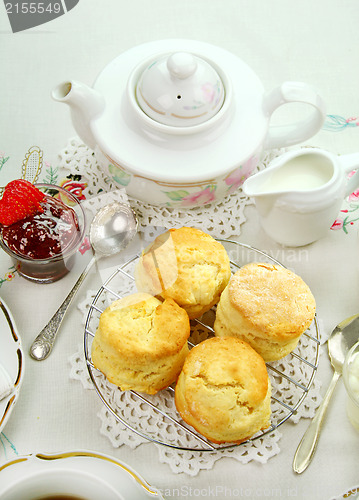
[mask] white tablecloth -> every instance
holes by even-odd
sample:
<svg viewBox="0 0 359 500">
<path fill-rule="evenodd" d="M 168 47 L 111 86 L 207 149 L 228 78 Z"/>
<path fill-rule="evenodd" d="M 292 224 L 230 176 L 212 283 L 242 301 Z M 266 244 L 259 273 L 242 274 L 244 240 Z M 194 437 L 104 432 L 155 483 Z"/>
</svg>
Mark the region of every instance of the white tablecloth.
<svg viewBox="0 0 359 500">
<path fill-rule="evenodd" d="M 75 79 L 91 85 L 101 69 L 120 52 L 143 42 L 165 38 L 192 38 L 218 45 L 238 55 L 252 67 L 268 91 L 287 79 L 302 81 L 315 85 L 327 104 L 328 118 L 324 127 L 308 144 L 329 149 L 337 155 L 359 151 L 358 47 L 358 24 L 359 6 L 356 0 L 333 1 L 251 0 L 183 0 L 177 3 L 166 0 L 106 0 L 102 2 L 80 0 L 77 6 L 66 14 L 46 24 L 16 34 L 12 33 L 3 2 L 0 6 L 1 113 L 0 118 L 0 186 L 21 175 L 21 164 L 30 146 L 39 145 L 44 152 L 44 165 L 56 169 L 59 153 L 74 134 L 68 109 L 51 100 L 51 89 L 62 80 Z M 267 497 L 325 499 L 335 498 L 358 486 L 359 437 L 346 418 L 344 386 L 340 380 L 328 413 L 314 461 L 306 472 L 298 476 L 291 469 L 294 452 L 309 421 L 305 419 L 294 425 L 289 422 L 282 427 L 281 452 L 263 464 L 253 462 L 243 465 L 229 458 L 218 460 L 211 471 L 202 470 L 195 476 L 172 473 L 168 465 L 159 463 L 157 449 L 151 443 L 133 450 L 126 446 L 115 448 L 99 431 L 98 413 L 102 404 L 93 391 L 85 391 L 81 384 L 69 378 L 69 358 L 77 349 L 83 335 L 82 318 L 76 306 L 85 298 L 86 290 L 98 285 L 93 274 L 80 291 L 65 319 L 55 348 L 49 359 L 41 363 L 33 361 L 27 354 L 32 341 L 70 289 L 84 263 L 85 258 L 78 260 L 75 270 L 57 284 L 43 286 L 35 285 L 16 276 L 10 281 L 1 276 L 0 296 L 7 302 L 17 323 L 26 356 L 25 377 L 18 402 L 1 436 L 0 464 L 20 454 L 80 449 L 95 450 L 115 456 L 131 465 L 152 484 L 162 490 L 167 498 L 200 497 L 216 498 Z M 315 296 L 322 333 L 327 336 L 335 325 L 346 317 L 359 312 L 359 248 L 356 200 L 344 203 L 336 230 L 329 230 L 325 238 L 301 250 L 283 249 L 260 231 L 256 211 L 252 205 L 246 208 L 246 222 L 238 229 L 237 240 L 264 250 L 301 274 L 311 287 Z M 322 396 L 329 383 L 332 372 L 324 344 L 317 377 L 322 383 Z M 1 271 L 9 262 L 2 252 L 0 257 Z"/>
</svg>

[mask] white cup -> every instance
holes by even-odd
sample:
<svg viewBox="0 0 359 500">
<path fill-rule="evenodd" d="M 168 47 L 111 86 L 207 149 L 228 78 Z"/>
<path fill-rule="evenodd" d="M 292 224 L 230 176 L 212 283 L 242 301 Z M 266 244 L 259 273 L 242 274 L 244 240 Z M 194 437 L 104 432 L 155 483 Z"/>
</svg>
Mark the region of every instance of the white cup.
<svg viewBox="0 0 359 500">
<path fill-rule="evenodd" d="M 57 469 L 30 473 L 24 477 L 20 477 L 3 492 L 0 500 L 18 500 L 22 499 L 31 500 L 43 500 L 61 495 L 68 496 L 74 500 L 123 500 L 123 497 L 111 486 L 101 479 L 88 473 L 69 469 Z"/>
</svg>

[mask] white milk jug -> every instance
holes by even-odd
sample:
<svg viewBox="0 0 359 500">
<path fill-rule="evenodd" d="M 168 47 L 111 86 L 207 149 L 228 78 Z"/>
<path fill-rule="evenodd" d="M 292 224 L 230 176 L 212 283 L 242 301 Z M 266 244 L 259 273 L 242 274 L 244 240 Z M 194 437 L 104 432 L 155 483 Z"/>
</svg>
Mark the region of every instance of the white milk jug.
<svg viewBox="0 0 359 500">
<path fill-rule="evenodd" d="M 359 187 L 359 153 L 337 156 L 323 150 L 315 148 L 304 148 L 300 150 L 287 152 L 274 160 L 265 170 L 258 173 L 247 179 L 242 187 L 245 194 L 254 198 L 263 228 L 268 235 L 277 242 L 287 246 L 300 246 L 308 244 L 324 236 L 335 220 L 341 207 L 343 199 Z M 354 170 L 358 170 L 350 178 L 349 173 Z"/>
</svg>

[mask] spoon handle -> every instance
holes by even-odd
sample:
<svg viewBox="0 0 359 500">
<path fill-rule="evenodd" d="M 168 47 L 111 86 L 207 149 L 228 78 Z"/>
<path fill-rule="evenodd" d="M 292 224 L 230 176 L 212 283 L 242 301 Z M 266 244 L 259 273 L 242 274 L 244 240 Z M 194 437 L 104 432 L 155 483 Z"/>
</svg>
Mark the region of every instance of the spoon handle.
<svg viewBox="0 0 359 500">
<path fill-rule="evenodd" d="M 329 402 L 335 388 L 337 382 L 342 374 L 335 370 L 332 379 L 322 402 L 299 444 L 294 457 L 293 464 L 293 470 L 299 474 L 303 472 L 310 464 L 315 453 L 324 418 Z"/>
<path fill-rule="evenodd" d="M 67 296 L 61 305 L 33 342 L 30 349 L 30 354 L 33 359 L 40 361 L 48 357 L 52 349 L 58 332 L 63 319 L 74 297 L 87 275 L 93 265 L 97 261 L 96 256 L 93 256 Z"/>
</svg>

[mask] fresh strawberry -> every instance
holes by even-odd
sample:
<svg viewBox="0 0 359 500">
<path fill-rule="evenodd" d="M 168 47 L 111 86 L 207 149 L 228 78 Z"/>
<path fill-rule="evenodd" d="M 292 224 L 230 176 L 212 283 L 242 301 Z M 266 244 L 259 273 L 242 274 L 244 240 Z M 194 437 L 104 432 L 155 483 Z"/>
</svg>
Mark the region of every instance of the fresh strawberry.
<svg viewBox="0 0 359 500">
<path fill-rule="evenodd" d="M 20 179 L 9 182 L 5 188 L 3 196 L 0 202 L 0 223 L 6 225 L 10 225 L 29 216 L 43 212 L 43 209 L 40 202 L 45 196 L 43 193 L 29 182 L 21 179 Z"/>
<path fill-rule="evenodd" d="M 5 189 L 5 193 L 7 190 L 23 196 L 25 198 L 32 201 L 35 205 L 37 202 L 37 204 L 45 198 L 45 194 L 30 182 L 23 179 L 16 179 L 16 180 L 9 182 Z"/>
<path fill-rule="evenodd" d="M 25 210 L 29 212 L 29 215 L 32 215 L 34 207 L 41 211 L 42 209 L 40 202 L 43 198 L 44 194 L 27 181 L 19 180 L 10 182 L 6 187 L 3 198 L 6 202 L 11 204 L 15 202 L 18 205 L 22 205 Z"/>
<path fill-rule="evenodd" d="M 42 192 L 31 183 L 30 182 L 23 179 L 17 179 L 12 181 L 7 184 L 6 189 L 14 190 L 21 190 L 24 192 L 32 193 L 37 201 L 41 201 L 44 197 L 45 196 L 43 192 Z"/>
</svg>

